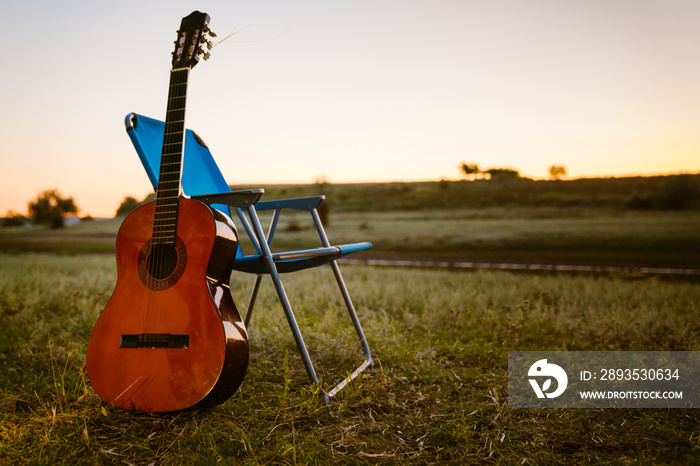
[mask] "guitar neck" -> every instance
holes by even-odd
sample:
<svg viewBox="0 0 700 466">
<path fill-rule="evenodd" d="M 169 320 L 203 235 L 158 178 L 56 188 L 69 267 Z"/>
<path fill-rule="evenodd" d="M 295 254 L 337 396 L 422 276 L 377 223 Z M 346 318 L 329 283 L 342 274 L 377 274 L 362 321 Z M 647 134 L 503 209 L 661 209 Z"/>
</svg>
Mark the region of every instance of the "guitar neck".
<svg viewBox="0 0 700 466">
<path fill-rule="evenodd" d="M 189 68 L 182 68 L 171 71 L 169 91 L 161 158 L 160 170 L 156 192 L 156 206 L 152 240 L 153 244 L 175 244 L 178 210 L 178 201 L 181 194 L 181 180 L 185 127 L 185 113 Z"/>
</svg>

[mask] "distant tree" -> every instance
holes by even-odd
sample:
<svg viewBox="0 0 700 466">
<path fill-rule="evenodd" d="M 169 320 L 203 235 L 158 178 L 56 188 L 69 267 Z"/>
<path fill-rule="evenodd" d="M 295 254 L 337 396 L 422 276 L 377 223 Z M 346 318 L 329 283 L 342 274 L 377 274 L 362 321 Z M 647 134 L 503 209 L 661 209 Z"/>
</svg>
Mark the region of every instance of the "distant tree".
<svg viewBox="0 0 700 466">
<path fill-rule="evenodd" d="M 5 217 L 2 221 L 2 226 L 4 227 L 21 226 L 25 225 L 27 221 L 27 217 L 21 214 L 16 213 L 12 211 L 8 211 Z"/>
<path fill-rule="evenodd" d="M 116 212 L 116 216 L 124 216 L 128 214 L 132 211 L 137 207 L 138 207 L 139 203 L 135 198 L 128 196 L 122 202 Z"/>
<path fill-rule="evenodd" d="M 563 177 L 567 175 L 567 171 L 564 165 L 553 165 L 549 167 L 549 174 L 551 179 L 555 180 L 559 180 Z"/>
<path fill-rule="evenodd" d="M 33 202 L 29 202 L 29 213 L 34 223 L 39 224 L 48 224 L 53 228 L 62 228 L 64 225 L 64 219 L 67 214 L 77 214 L 78 209 L 75 204 L 73 198 L 63 198 L 61 194 L 55 189 L 51 189 L 39 194 L 38 198 Z"/>
<path fill-rule="evenodd" d="M 469 178 L 474 179 L 481 173 L 481 171 L 476 163 L 470 163 L 462 162 L 460 166 L 461 171 Z"/>
<path fill-rule="evenodd" d="M 496 180 L 515 179 L 520 178 L 519 171 L 513 169 L 503 168 L 493 168 L 483 172 L 489 175 L 491 180 Z"/>
</svg>

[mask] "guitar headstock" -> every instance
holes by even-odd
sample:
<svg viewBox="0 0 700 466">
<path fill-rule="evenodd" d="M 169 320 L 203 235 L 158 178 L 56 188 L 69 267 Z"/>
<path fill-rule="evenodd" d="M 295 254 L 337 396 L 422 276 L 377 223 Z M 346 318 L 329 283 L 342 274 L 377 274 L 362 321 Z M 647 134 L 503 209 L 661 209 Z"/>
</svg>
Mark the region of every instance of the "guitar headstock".
<svg viewBox="0 0 700 466">
<path fill-rule="evenodd" d="M 192 68 L 199 62 L 200 56 L 206 61 L 210 55 L 209 51 L 212 47 L 212 43 L 207 36 L 216 37 L 216 34 L 211 31 L 208 26 L 210 19 L 209 15 L 198 11 L 195 11 L 182 19 L 175 45 L 172 62 L 172 69 L 188 68 Z M 202 48 L 206 46 L 206 51 Z"/>
</svg>

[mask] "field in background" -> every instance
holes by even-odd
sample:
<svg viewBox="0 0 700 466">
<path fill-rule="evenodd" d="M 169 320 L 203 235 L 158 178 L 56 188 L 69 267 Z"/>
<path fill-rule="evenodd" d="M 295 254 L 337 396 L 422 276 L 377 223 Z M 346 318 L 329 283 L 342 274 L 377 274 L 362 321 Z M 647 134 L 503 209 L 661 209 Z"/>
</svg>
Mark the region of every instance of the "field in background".
<svg viewBox="0 0 700 466">
<path fill-rule="evenodd" d="M 17 227 L 0 230 L 0 463 L 175 464 L 207 463 L 280 464 L 374 463 L 381 461 L 403 464 L 499 462 L 518 464 L 567 463 L 688 463 L 700 455 L 700 415 L 694 410 L 528 410 L 507 408 L 507 351 L 512 350 L 700 350 L 700 290 L 695 277 L 659 277 L 634 274 L 526 274 L 497 271 L 416 270 L 343 265 L 344 274 L 372 348 L 376 366 L 327 406 L 307 380 L 272 286 L 264 280 L 250 332 L 251 364 L 243 386 L 226 404 L 210 411 L 160 415 L 126 413 L 101 402 L 92 391 L 85 370 L 85 351 L 92 326 L 111 295 L 116 279 L 113 241 L 123 218 L 82 222 L 61 230 Z M 700 206 L 693 193 L 700 176 L 560 181 L 531 180 L 338 185 L 266 186 L 266 199 L 327 194 L 327 232 L 333 243 L 372 241 L 373 249 L 357 258 L 680 267 L 700 269 Z M 356 365 L 359 349 L 345 325 L 347 317 L 328 268 L 285 276 L 285 284 L 323 381 L 335 382 Z M 282 217 L 275 242 L 280 250 L 318 245 L 307 216 L 290 211 Z M 251 277 L 234 273 L 231 286 L 236 304 L 246 303 Z"/>
<path fill-rule="evenodd" d="M 342 214 L 333 214 L 326 232 L 335 243 L 371 241 L 374 246 L 370 252 L 360 257 L 375 258 L 456 261 L 486 261 L 524 263 L 585 264 L 700 268 L 700 211 L 684 212 L 626 212 L 621 214 L 567 210 L 535 212 L 528 210 L 486 209 L 455 211 Z M 315 233 L 309 222 L 304 228 L 305 215 L 293 214 L 280 224 L 283 231 L 276 238 L 276 244 L 282 248 L 308 247 L 314 245 Z"/>
<path fill-rule="evenodd" d="M 666 464 L 693 463 L 700 453 L 700 415 L 697 410 L 663 409 L 549 410 L 507 409 L 507 350 L 700 350 L 700 288 L 693 282 L 607 275 L 516 274 L 502 271 L 463 272 L 348 266 L 342 267 L 372 349 L 376 366 L 327 406 L 308 383 L 272 286 L 265 279 L 250 330 L 251 358 L 248 374 L 240 390 L 224 405 L 210 411 L 160 415 L 128 413 L 103 404 L 91 390 L 85 370 L 85 352 L 92 325 L 112 293 L 116 277 L 114 258 L 109 255 L 0 254 L 0 463 L 83 464 L 213 464 L 218 462 L 248 464 L 374 464 L 378 461 L 402 464 L 466 464 L 475 463 L 542 464 L 559 463 Z M 348 318 L 336 293 L 329 268 L 285 276 L 285 283 L 323 380 L 333 380 L 356 363 L 358 349 L 349 334 L 340 330 Z M 245 303 L 251 277 L 235 275 L 231 285 L 236 303 Z"/>
<path fill-rule="evenodd" d="M 406 182 L 335 184 L 321 182 L 309 185 L 263 185 L 266 191 L 266 197 L 275 198 L 325 194 L 331 202 L 331 210 L 335 212 L 391 212 L 402 211 L 506 209 L 523 208 L 538 209 L 587 208 L 599 211 L 642 210 L 669 210 L 685 208 L 700 208 L 700 175 L 690 175 L 562 180 L 501 179 L 466 181 Z M 232 186 L 232 189 L 244 189 L 252 186 Z"/>
<path fill-rule="evenodd" d="M 373 249 L 357 257 L 366 258 L 562 264 L 582 264 L 690 268 L 700 268 L 700 175 L 559 181 L 536 181 L 524 179 L 504 181 L 477 181 L 405 183 L 327 184 L 284 186 L 279 185 L 265 186 L 267 199 L 326 194 L 327 233 L 334 244 L 371 240 Z M 82 223 L 59 231 L 40 228 L 0 228 L 0 251 L 27 252 L 113 252 L 115 236 L 122 218 Z M 312 225 L 305 214 L 291 211 L 282 216 L 275 242 L 279 249 L 294 249 L 319 245 Z M 244 249 L 251 251 L 250 245 L 243 241 Z"/>
</svg>

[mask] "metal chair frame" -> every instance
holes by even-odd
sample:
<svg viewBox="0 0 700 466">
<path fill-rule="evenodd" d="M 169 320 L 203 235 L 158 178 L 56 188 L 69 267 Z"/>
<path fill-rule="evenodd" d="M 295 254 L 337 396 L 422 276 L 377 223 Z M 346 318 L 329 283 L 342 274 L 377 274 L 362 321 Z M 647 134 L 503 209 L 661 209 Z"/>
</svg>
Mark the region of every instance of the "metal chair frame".
<svg viewBox="0 0 700 466">
<path fill-rule="evenodd" d="M 185 147 L 184 170 L 194 170 L 193 166 L 188 167 L 188 162 L 195 163 L 188 155 L 195 152 L 207 169 L 202 171 L 217 179 L 207 188 L 218 188 L 219 192 L 202 193 L 203 187 L 187 181 L 194 178 L 183 176 L 183 189 L 188 196 L 220 210 L 236 214 L 257 253 L 245 257 L 240 248 L 232 269 L 256 275 L 249 297 L 244 320 L 245 325 L 249 326 L 263 275 L 270 275 L 309 379 L 318 386 L 326 403 L 373 363 L 369 346 L 337 262 L 337 258 L 372 247 L 368 242 L 336 246 L 330 244 L 317 209 L 325 197 L 320 196 L 264 201 L 259 201 L 265 190 L 253 189 L 230 191 L 208 149 L 200 137 L 190 130 L 187 130 Z M 330 264 L 362 350 L 363 361 L 356 369 L 327 392 L 321 385 L 280 276 L 281 273 L 288 273 L 325 264 Z M 281 214 L 286 208 L 309 213 L 318 234 L 321 246 L 317 248 L 273 253 L 271 247 Z M 157 186 L 157 170 L 160 154 L 151 152 L 136 130 L 139 122 L 147 122 L 157 128 L 160 121 L 132 113 L 126 115 L 125 126 L 153 186 Z M 272 218 L 266 233 L 263 229 L 257 211 L 272 211 Z"/>
</svg>

